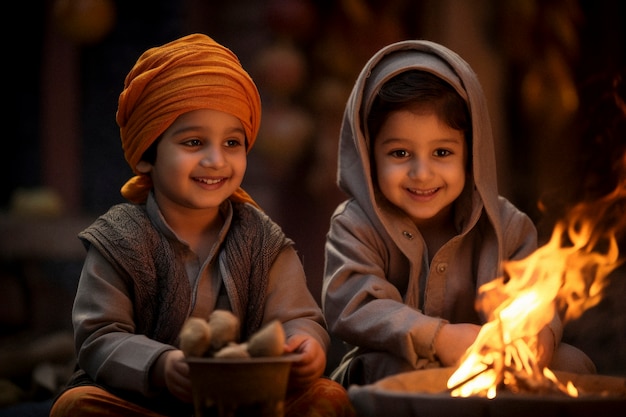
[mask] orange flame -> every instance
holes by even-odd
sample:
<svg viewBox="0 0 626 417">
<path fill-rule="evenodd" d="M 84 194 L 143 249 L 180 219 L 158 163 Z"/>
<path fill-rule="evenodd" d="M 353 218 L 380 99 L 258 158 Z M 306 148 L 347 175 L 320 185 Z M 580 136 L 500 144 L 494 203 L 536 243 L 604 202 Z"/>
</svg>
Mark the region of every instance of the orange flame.
<svg viewBox="0 0 626 417">
<path fill-rule="evenodd" d="M 626 175 L 622 175 L 617 187 L 613 192 L 592 203 L 580 203 L 568 212 L 567 221 L 557 222 L 550 241 L 523 260 L 505 262 L 503 266 L 506 278 L 501 278 L 480 287 L 477 304 L 489 320 L 481 329 L 474 344 L 468 348 L 459 366 L 449 379 L 447 384 L 452 396 L 466 397 L 476 395 L 494 398 L 499 387 L 504 386 L 516 392 L 520 385 L 539 385 L 550 380 L 553 387 L 571 396 L 577 396 L 577 389 L 570 383 L 563 386 L 548 368 L 542 368 L 538 363 L 538 334 L 552 319 L 557 312 L 561 314 L 565 322 L 578 317 L 587 309 L 597 304 L 607 283 L 606 277 L 620 264 L 616 235 L 626 228 Z"/>
</svg>

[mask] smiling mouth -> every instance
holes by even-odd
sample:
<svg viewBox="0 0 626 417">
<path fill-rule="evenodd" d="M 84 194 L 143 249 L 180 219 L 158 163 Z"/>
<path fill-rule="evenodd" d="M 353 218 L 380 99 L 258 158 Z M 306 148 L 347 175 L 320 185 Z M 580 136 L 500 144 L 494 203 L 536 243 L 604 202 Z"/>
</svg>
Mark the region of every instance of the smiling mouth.
<svg viewBox="0 0 626 417">
<path fill-rule="evenodd" d="M 212 185 L 217 184 L 226 180 L 226 178 L 214 179 L 199 178 L 195 178 L 194 180 L 208 185 Z"/>
<path fill-rule="evenodd" d="M 436 193 L 440 188 L 439 187 L 426 190 L 421 190 L 409 188 L 407 189 L 409 192 L 418 196 L 430 196 Z"/>
</svg>

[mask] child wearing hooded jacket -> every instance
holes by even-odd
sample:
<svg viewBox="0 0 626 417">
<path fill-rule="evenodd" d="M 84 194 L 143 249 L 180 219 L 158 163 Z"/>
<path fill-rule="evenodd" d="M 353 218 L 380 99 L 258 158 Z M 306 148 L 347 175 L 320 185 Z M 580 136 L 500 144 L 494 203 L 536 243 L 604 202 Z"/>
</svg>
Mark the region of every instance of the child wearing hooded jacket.
<svg viewBox="0 0 626 417">
<path fill-rule="evenodd" d="M 343 386 L 323 377 L 329 340 L 322 312 L 308 289 L 304 271 L 292 242 L 241 187 L 249 152 L 257 137 L 261 114 L 260 96 L 254 83 L 232 52 L 205 35 L 193 34 L 145 51 L 127 76 L 119 100 L 117 116 L 125 158 L 136 175 L 125 184 L 121 193 L 130 203 L 117 204 L 79 235 L 87 250 L 72 311 L 78 369 L 53 405 L 50 416 L 193 416 L 192 391 L 188 365 L 179 344 L 179 335 L 188 317 L 206 318 L 216 309 L 230 310 L 241 322 L 240 341 L 244 341 L 266 324 L 278 319 L 286 335 L 285 352 L 298 352 L 302 357 L 292 364 L 284 415 L 354 415 Z"/>
<path fill-rule="evenodd" d="M 498 194 L 494 146 L 485 97 L 476 74 L 462 58 L 444 46 L 429 41 L 409 40 L 385 46 L 372 57 L 359 75 L 346 105 L 339 143 L 338 185 L 349 197 L 334 211 L 327 236 L 322 306 L 331 334 L 350 348 L 331 377 L 346 386 L 368 384 L 400 372 L 439 366 L 455 366 L 474 341 L 484 321 L 474 307 L 479 286 L 502 276 L 501 262 L 525 258 L 537 248 L 537 231 L 530 218 Z M 563 327 L 556 313 L 553 319 L 539 334 L 540 366 L 549 365 L 551 369 L 595 373 L 595 366 L 582 351 L 560 342 Z"/>
</svg>

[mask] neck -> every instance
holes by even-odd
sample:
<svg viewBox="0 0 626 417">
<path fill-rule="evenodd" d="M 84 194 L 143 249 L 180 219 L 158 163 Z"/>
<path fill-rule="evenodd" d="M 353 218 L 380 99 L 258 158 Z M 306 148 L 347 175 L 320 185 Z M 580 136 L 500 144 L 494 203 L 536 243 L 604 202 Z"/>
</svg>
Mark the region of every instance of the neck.
<svg viewBox="0 0 626 417">
<path fill-rule="evenodd" d="M 426 222 L 421 222 L 416 224 L 425 242 L 428 249 L 428 257 L 430 262 L 441 247 L 457 234 L 454 224 L 452 210 L 449 209 L 444 212 L 440 213 L 434 218 Z"/>
<path fill-rule="evenodd" d="M 168 225 L 176 234 L 180 239 L 184 240 L 197 255 L 200 259 L 204 259 L 208 255 L 211 248 L 216 241 L 224 221 L 219 208 L 199 210 L 194 209 L 180 210 L 164 210 L 161 207 L 161 212 Z"/>
</svg>

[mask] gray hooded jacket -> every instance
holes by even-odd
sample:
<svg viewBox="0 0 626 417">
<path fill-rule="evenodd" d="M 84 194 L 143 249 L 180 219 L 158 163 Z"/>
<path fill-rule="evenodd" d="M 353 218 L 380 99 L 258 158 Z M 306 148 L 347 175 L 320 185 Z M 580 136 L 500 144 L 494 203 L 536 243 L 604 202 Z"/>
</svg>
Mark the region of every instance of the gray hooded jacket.
<svg viewBox="0 0 626 417">
<path fill-rule="evenodd" d="M 500 276 L 502 260 L 524 258 L 537 248 L 536 230 L 530 218 L 498 194 L 494 145 L 486 101 L 477 76 L 466 62 L 455 53 L 436 43 L 414 40 L 396 43 L 383 48 L 368 61 L 357 79 L 345 109 L 339 147 L 338 184 L 350 197 L 336 209 L 332 217 L 326 245 L 325 275 L 322 293 L 322 306 L 331 333 L 347 344 L 369 350 L 386 352 L 403 359 L 416 368 L 424 367 L 434 360 L 433 339 L 441 321 L 482 323 L 483 319 L 475 312 L 474 304 L 479 286 Z M 440 248 L 429 263 L 426 245 L 417 227 L 406 215 L 391 207 L 376 190 L 371 176 L 370 139 L 364 126 L 376 94 L 384 83 L 398 73 L 413 69 L 428 71 L 446 80 L 467 102 L 472 122 L 471 174 L 467 178 L 465 189 L 455 203 L 455 224 L 458 234 Z M 561 335 L 560 323 L 553 323 L 556 337 L 558 342 Z"/>
</svg>

